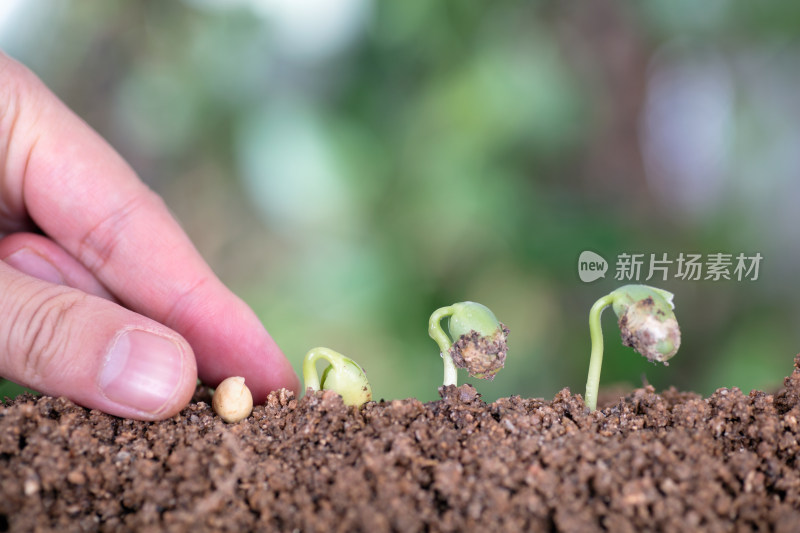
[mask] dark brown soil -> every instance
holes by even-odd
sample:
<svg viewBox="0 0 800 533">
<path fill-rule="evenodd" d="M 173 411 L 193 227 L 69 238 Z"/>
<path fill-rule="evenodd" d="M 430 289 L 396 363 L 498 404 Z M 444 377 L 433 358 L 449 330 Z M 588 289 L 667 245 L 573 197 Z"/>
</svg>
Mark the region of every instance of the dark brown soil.
<svg viewBox="0 0 800 533">
<path fill-rule="evenodd" d="M 563 390 L 550 402 L 510 397 L 486 405 L 471 386 L 444 388 L 442 401 L 423 404 L 413 399 L 368 404 L 361 409 L 345 408 L 337 395 L 327 392 L 297 400 L 287 392 L 275 393 L 246 420 L 229 426 L 213 414 L 207 402 L 195 402 L 173 419 L 156 423 L 125 420 L 81 408 L 64 399 L 21 397 L 0 410 L 0 530 L 203 531 L 207 530 L 354 531 L 647 531 L 798 531 L 800 527 L 800 404 L 800 370 L 795 370 L 778 394 L 721 389 L 708 399 L 671 390 L 659 395 L 650 386 L 637 391 L 598 412 L 588 413 L 580 397 Z"/>
</svg>

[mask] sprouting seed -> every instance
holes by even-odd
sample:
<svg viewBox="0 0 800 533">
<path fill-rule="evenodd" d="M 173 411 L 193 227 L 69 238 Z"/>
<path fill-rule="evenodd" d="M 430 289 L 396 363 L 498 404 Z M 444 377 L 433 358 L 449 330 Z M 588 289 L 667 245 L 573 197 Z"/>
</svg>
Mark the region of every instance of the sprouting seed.
<svg viewBox="0 0 800 533">
<path fill-rule="evenodd" d="M 429 335 L 439 346 L 444 366 L 443 385 L 457 385 L 457 368 L 465 368 L 472 377 L 492 380 L 498 371 L 504 367 L 507 351 L 508 328 L 500 322 L 489 308 L 479 303 L 466 301 L 440 308 L 431 315 L 429 322 Z M 449 317 L 448 329 L 450 333 L 450 337 L 442 330 L 441 322 L 445 317 Z"/>
<path fill-rule="evenodd" d="M 341 395 L 345 405 L 351 405 L 360 406 L 372 399 L 372 392 L 364 371 L 355 361 L 339 353 L 325 347 L 318 347 L 309 351 L 306 355 L 303 362 L 303 375 L 306 388 L 316 391 L 323 390 L 332 390 Z M 323 372 L 321 380 L 317 372 L 316 364 L 320 359 L 330 363 Z"/>
<path fill-rule="evenodd" d="M 681 340 L 680 330 L 673 311 L 673 294 L 664 290 L 644 285 L 626 285 L 599 299 L 591 308 L 589 318 L 591 349 L 590 362 L 584 403 L 592 410 L 596 409 L 598 390 L 603 354 L 603 338 L 600 319 L 604 309 L 611 305 L 617 316 L 623 345 L 631 347 L 652 362 L 661 362 L 668 366 L 667 361 L 677 353 Z"/>
</svg>

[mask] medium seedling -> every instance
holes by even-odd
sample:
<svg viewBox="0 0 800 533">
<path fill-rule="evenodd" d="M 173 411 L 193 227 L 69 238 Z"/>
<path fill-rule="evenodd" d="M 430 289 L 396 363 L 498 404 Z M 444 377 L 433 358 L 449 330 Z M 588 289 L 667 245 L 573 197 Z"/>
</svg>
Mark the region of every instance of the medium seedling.
<svg viewBox="0 0 800 533">
<path fill-rule="evenodd" d="M 306 355 L 303 362 L 303 375 L 306 388 L 310 388 L 314 391 L 325 390 L 332 390 L 341 395 L 345 405 L 351 405 L 360 406 L 372 399 L 372 392 L 364 371 L 355 361 L 339 353 L 324 347 L 318 347 L 309 351 Z M 323 372 L 321 379 L 317 373 L 316 364 L 320 359 L 330 363 Z"/>
<path fill-rule="evenodd" d="M 644 285 L 626 285 L 601 298 L 592 306 L 589 316 L 589 323 L 592 348 L 584 403 L 592 410 L 596 409 L 598 391 L 603 354 L 603 338 L 601 326 L 601 315 L 604 309 L 611 304 L 617 316 L 623 345 L 631 347 L 652 362 L 661 362 L 667 365 L 667 361 L 677 353 L 681 340 L 679 327 L 673 311 L 673 294 L 664 290 Z"/>
<path fill-rule="evenodd" d="M 492 311 L 484 305 L 473 302 L 461 302 L 435 310 L 429 321 L 429 335 L 439 346 L 444 366 L 444 385 L 457 385 L 457 368 L 465 368 L 472 377 L 491 380 L 504 365 L 507 352 L 507 340 L 509 329 L 499 322 Z M 448 326 L 450 337 L 442 329 L 441 322 L 444 317 L 450 317 Z"/>
</svg>

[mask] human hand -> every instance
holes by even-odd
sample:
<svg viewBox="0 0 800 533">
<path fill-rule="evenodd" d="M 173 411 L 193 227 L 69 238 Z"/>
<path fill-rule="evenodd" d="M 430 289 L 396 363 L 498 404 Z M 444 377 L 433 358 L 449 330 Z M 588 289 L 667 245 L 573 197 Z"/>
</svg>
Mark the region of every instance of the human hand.
<svg viewBox="0 0 800 533">
<path fill-rule="evenodd" d="M 98 134 L 68 109 L 28 69 L 0 53 L 0 260 L 0 376 L 50 395 L 65 396 L 82 405 L 122 417 L 157 420 L 174 415 L 190 401 L 198 377 L 212 387 L 228 376 L 244 376 L 257 404 L 264 401 L 269 391 L 283 387 L 298 390 L 299 384 L 291 366 L 253 312 L 215 277 L 160 199 Z"/>
</svg>

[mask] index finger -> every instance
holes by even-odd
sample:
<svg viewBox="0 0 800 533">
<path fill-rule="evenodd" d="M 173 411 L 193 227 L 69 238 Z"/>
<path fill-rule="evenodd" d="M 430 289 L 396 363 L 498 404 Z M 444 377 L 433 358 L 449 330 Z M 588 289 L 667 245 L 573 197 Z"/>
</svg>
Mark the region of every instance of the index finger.
<svg viewBox="0 0 800 533">
<path fill-rule="evenodd" d="M 31 221 L 84 265 L 127 307 L 172 328 L 186 338 L 195 352 L 200 379 L 212 385 L 231 375 L 245 376 L 257 402 L 264 399 L 268 391 L 283 387 L 296 390 L 299 384 L 290 364 L 252 311 L 217 279 L 160 199 L 97 133 L 67 108 L 26 68 L 0 53 L 0 225 L 0 230 L 16 230 Z"/>
</svg>

